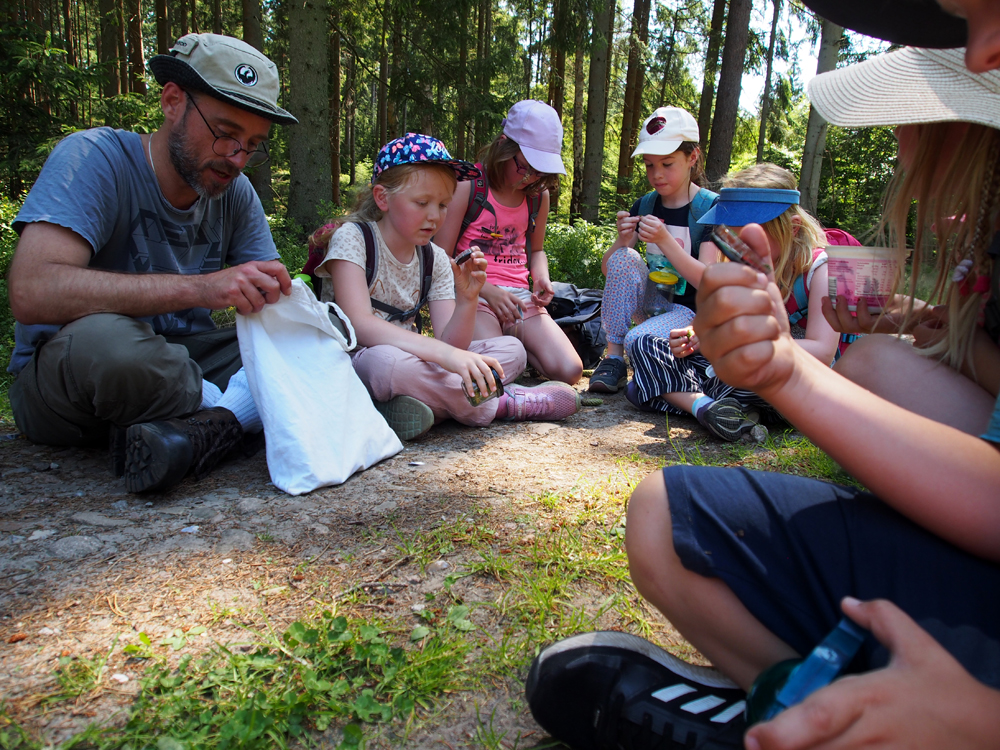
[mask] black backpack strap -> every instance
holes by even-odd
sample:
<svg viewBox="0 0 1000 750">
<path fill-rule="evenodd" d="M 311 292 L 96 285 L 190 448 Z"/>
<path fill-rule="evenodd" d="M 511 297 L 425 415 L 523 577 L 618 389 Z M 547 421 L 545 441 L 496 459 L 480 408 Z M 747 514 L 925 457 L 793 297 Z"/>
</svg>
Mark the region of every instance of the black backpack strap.
<svg viewBox="0 0 1000 750">
<path fill-rule="evenodd" d="M 468 206 L 462 222 L 458 238 L 462 237 L 470 225 L 477 219 L 484 209 L 496 216 L 495 210 L 488 201 L 489 184 L 482 164 L 478 163 L 474 165 L 479 169 L 479 174 L 471 183 L 471 187 Z"/>
<path fill-rule="evenodd" d="M 369 289 L 370 289 L 375 278 L 377 270 L 378 264 L 377 250 L 378 246 L 371 228 L 368 222 L 362 221 L 357 224 L 362 233 L 364 240 L 366 252 L 366 263 L 365 267 L 366 283 Z"/>
<path fill-rule="evenodd" d="M 528 222 L 525 237 L 525 245 L 526 257 L 530 264 L 531 250 L 531 237 L 535 230 L 537 218 L 540 210 L 541 199 L 541 195 L 530 195 L 528 198 Z"/>
<path fill-rule="evenodd" d="M 373 309 L 388 313 L 387 322 L 394 322 L 415 317 L 426 302 L 429 294 L 433 278 L 434 255 L 432 244 L 427 244 L 419 248 L 420 275 L 421 279 L 419 296 L 417 304 L 411 310 L 405 311 L 372 298 L 370 300 Z M 420 326 L 418 317 L 418 331 Z"/>
</svg>

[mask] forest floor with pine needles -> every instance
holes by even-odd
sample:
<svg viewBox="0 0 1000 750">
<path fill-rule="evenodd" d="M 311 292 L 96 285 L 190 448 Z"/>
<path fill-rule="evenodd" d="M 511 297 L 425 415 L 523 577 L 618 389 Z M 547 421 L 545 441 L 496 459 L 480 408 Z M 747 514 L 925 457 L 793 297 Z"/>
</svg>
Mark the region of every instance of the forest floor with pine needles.
<svg viewBox="0 0 1000 750">
<path fill-rule="evenodd" d="M 641 413 L 616 394 L 559 423 L 499 423 L 483 429 L 443 423 L 393 457 L 342 484 L 290 498 L 270 484 L 264 453 L 220 466 L 201 482 L 187 480 L 166 494 L 132 496 L 108 471 L 105 451 L 35 447 L 8 429 L 0 438 L 0 747 L 199 748 L 313 746 L 328 748 L 528 748 L 556 746 L 532 718 L 524 698 L 524 679 L 533 656 L 547 643 L 581 631 L 615 628 L 645 636 L 687 660 L 704 661 L 664 618 L 643 602 L 630 582 L 624 546 L 627 498 L 640 479 L 666 464 L 686 463 L 771 469 L 849 482 L 837 465 L 796 432 L 773 429 L 766 444 L 719 444 L 692 419 Z"/>
</svg>

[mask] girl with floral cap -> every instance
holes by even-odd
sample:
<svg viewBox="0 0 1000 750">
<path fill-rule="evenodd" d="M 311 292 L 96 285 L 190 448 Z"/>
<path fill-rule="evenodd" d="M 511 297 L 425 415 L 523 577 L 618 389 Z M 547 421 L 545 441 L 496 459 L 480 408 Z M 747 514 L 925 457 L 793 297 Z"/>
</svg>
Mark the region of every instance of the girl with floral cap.
<svg viewBox="0 0 1000 750">
<path fill-rule="evenodd" d="M 498 391 L 498 376 L 507 385 L 525 369 L 524 347 L 516 338 L 499 336 L 475 340 L 476 306 L 486 274 L 483 253 L 476 251 L 460 266 L 430 241 L 442 224 L 459 180 L 467 180 L 478 173 L 473 164 L 452 158 L 442 143 L 431 136 L 409 133 L 383 146 L 376 160 L 372 187 L 360 195 L 355 209 L 334 231 L 327 226 L 313 237 L 313 244 L 328 246 L 315 275 L 323 278 L 322 300 L 336 301 L 350 319 L 360 346 L 352 353 L 352 362 L 378 408 L 402 440 L 411 439 L 427 431 L 435 422 L 449 417 L 464 424 L 482 426 L 495 420 L 560 419 L 578 410 L 579 396 L 567 385 L 551 383 L 536 387 L 508 386 L 501 396 L 473 405 L 469 398 Z M 414 325 L 421 303 L 422 279 L 431 276 L 426 300 L 435 337 L 422 336 Z M 366 234 L 375 245 L 374 266 L 370 282 L 366 277 Z"/>
</svg>

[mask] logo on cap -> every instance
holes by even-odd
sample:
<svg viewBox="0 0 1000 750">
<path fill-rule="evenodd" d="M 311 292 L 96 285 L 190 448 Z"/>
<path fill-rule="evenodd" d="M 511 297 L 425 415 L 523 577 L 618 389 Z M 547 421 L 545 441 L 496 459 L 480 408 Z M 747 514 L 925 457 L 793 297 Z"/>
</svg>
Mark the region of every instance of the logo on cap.
<svg viewBox="0 0 1000 750">
<path fill-rule="evenodd" d="M 245 86 L 252 87 L 258 82 L 258 75 L 255 69 L 248 64 L 240 64 L 235 70 L 235 77 L 238 82 Z"/>
</svg>

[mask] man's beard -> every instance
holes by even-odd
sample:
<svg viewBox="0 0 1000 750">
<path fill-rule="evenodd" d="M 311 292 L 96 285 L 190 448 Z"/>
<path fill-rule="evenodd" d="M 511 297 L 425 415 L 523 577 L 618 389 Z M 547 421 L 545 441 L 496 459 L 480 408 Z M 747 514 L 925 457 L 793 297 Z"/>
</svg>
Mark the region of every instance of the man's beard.
<svg viewBox="0 0 1000 750">
<path fill-rule="evenodd" d="M 193 149 L 189 147 L 185 125 L 187 117 L 185 112 L 185 118 L 173 129 L 169 132 L 167 139 L 168 152 L 171 164 L 186 183 L 201 197 L 210 199 L 221 198 L 233 183 L 232 181 L 222 185 L 209 182 L 205 179 L 205 170 L 214 169 L 221 173 L 235 177 L 240 173 L 229 161 L 221 158 L 212 160 L 201 166 Z"/>
</svg>

